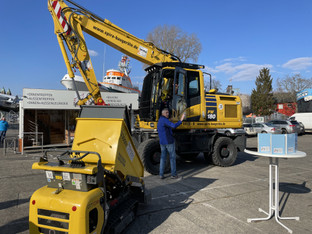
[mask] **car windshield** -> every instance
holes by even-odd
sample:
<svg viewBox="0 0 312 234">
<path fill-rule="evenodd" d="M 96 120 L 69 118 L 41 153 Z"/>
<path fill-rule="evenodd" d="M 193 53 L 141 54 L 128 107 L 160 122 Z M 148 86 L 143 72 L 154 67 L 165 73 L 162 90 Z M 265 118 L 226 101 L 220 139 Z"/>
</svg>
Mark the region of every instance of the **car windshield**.
<svg viewBox="0 0 312 234">
<path fill-rule="evenodd" d="M 298 125 L 299 123 L 297 121 L 293 120 L 289 122 L 293 123 L 291 124 L 295 124 Z"/>
<path fill-rule="evenodd" d="M 266 123 L 264 124 L 270 127 L 274 126 L 273 125 L 272 123 Z"/>
</svg>

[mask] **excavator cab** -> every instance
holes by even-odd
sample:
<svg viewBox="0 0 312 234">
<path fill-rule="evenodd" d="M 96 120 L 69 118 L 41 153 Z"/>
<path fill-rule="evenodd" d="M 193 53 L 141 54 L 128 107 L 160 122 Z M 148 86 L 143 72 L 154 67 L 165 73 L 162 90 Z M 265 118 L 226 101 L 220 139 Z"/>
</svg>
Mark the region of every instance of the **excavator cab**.
<svg viewBox="0 0 312 234">
<path fill-rule="evenodd" d="M 201 102 L 200 95 L 201 91 L 200 88 L 204 85 L 199 83 L 201 74 L 199 69 L 203 67 L 198 65 L 181 63 L 158 63 L 146 69 L 148 73 L 144 80 L 140 102 L 140 109 L 139 116 L 141 121 L 158 121 L 162 108 L 168 108 L 170 112 L 170 116 L 173 121 L 178 121 L 178 120 L 182 113 L 186 111 L 190 114 L 189 108 L 200 103 Z M 199 119 L 199 113 L 198 115 L 197 122 Z"/>
</svg>

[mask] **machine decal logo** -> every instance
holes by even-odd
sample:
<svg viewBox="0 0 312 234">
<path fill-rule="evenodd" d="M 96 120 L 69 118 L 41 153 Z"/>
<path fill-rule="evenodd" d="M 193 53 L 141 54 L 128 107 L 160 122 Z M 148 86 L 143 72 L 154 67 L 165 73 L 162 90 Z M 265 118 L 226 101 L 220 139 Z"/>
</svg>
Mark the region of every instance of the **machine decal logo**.
<svg viewBox="0 0 312 234">
<path fill-rule="evenodd" d="M 206 107 L 206 114 L 207 112 L 206 119 L 209 121 L 217 121 L 217 108 L 215 107 Z"/>
<path fill-rule="evenodd" d="M 139 46 L 138 52 L 138 56 L 139 55 L 146 58 L 148 51 L 148 49 L 142 46 Z"/>
<path fill-rule="evenodd" d="M 129 141 L 128 145 L 126 149 L 126 150 L 131 161 L 133 161 L 135 154 L 135 153 L 130 141 Z"/>
<path fill-rule="evenodd" d="M 47 179 L 53 179 L 53 172 L 51 171 L 46 171 L 46 175 Z"/>
</svg>

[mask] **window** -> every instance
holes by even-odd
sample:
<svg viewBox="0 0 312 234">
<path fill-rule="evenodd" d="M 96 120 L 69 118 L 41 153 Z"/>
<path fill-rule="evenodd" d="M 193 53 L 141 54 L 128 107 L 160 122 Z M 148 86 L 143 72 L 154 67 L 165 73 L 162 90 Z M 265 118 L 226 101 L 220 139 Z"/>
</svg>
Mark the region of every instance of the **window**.
<svg viewBox="0 0 312 234">
<path fill-rule="evenodd" d="M 178 77 L 176 82 L 178 82 L 175 85 L 175 94 L 179 95 L 180 96 L 184 96 L 184 91 L 185 75 L 182 73 L 178 73 Z"/>
<path fill-rule="evenodd" d="M 189 82 L 189 86 L 188 91 L 189 96 L 193 96 L 197 94 L 198 94 L 199 89 L 198 84 L 198 80 L 193 80 Z"/>
<path fill-rule="evenodd" d="M 188 98 L 195 97 L 195 96 L 199 96 L 199 90 L 200 92 L 199 85 L 199 73 L 197 72 L 192 71 L 188 71 L 187 73 L 188 79 L 188 88 L 187 86 L 188 92 Z"/>
</svg>

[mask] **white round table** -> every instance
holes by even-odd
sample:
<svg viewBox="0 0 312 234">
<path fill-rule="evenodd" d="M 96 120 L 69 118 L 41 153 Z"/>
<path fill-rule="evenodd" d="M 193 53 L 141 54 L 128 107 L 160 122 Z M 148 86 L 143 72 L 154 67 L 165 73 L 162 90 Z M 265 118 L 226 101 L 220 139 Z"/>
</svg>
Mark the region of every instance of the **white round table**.
<svg viewBox="0 0 312 234">
<path fill-rule="evenodd" d="M 247 222 L 258 221 L 262 221 L 271 219 L 273 215 L 275 216 L 275 220 L 282 226 L 290 233 L 292 233 L 292 230 L 287 227 L 278 220 L 282 220 L 291 219 L 299 220 L 299 217 L 280 217 L 279 210 L 279 168 L 278 159 L 281 158 L 301 158 L 306 156 L 306 152 L 296 151 L 296 153 L 279 155 L 273 154 L 267 154 L 254 151 L 246 150 L 245 148 L 244 152 L 250 154 L 263 157 L 267 157 L 270 159 L 269 162 L 269 212 L 264 211 L 263 209 L 259 208 L 259 211 L 264 213 L 268 216 L 264 218 L 255 218 L 247 219 Z M 275 182 L 275 189 L 274 198 L 273 196 L 273 179 Z M 274 177 L 274 179 L 272 176 L 273 166 L 275 170 Z"/>
</svg>

